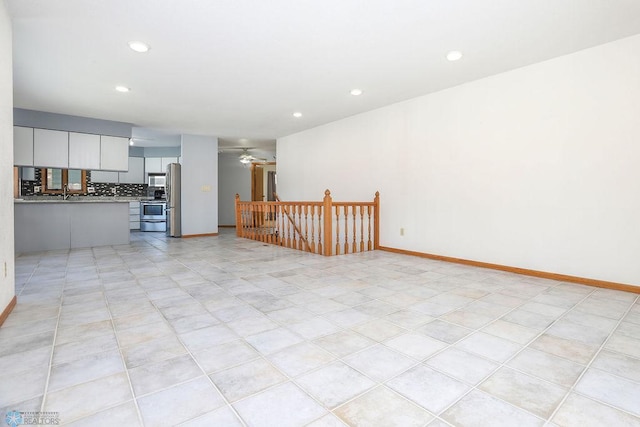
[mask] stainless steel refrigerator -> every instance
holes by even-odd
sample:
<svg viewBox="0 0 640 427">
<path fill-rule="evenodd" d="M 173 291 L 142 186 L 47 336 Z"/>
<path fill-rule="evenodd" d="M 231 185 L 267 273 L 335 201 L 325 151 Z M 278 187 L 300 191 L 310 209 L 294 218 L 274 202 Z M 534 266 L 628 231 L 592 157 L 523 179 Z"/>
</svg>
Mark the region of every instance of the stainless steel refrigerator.
<svg viewBox="0 0 640 427">
<path fill-rule="evenodd" d="M 166 235 L 170 237 L 181 237 L 181 165 L 178 163 L 170 163 L 167 167 L 166 173 L 165 194 L 167 203 L 166 212 L 166 219 L 167 223 L 166 228 Z"/>
</svg>

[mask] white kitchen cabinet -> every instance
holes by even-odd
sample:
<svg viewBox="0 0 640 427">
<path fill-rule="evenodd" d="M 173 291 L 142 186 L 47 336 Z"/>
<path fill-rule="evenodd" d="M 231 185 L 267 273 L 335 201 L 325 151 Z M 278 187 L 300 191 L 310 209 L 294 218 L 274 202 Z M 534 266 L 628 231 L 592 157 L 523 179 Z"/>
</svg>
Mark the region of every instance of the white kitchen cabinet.
<svg viewBox="0 0 640 427">
<path fill-rule="evenodd" d="M 93 183 L 119 183 L 119 173 L 114 171 L 91 170 L 90 181 Z"/>
<path fill-rule="evenodd" d="M 100 139 L 101 143 L 100 154 L 100 170 L 121 171 L 127 171 L 129 159 L 129 142 L 128 138 L 108 136 L 101 136 Z"/>
<path fill-rule="evenodd" d="M 95 169 L 100 169 L 101 149 L 100 135 L 70 132 L 69 135 L 69 168 L 74 169 L 86 169 L 90 170 Z"/>
<path fill-rule="evenodd" d="M 63 168 L 68 168 L 69 132 L 43 129 L 34 129 L 33 150 L 33 165 L 40 167 Z"/>
<path fill-rule="evenodd" d="M 144 165 L 144 158 L 140 157 L 129 157 L 128 162 L 128 172 L 119 172 L 119 183 L 145 184 Z"/>
<path fill-rule="evenodd" d="M 162 171 L 162 163 L 161 158 L 157 157 L 147 157 L 144 159 L 145 163 L 145 172 L 146 174 L 151 173 L 161 173 Z"/>
<path fill-rule="evenodd" d="M 140 230 L 140 204 L 139 200 L 134 202 L 129 202 L 129 230 Z"/>
<path fill-rule="evenodd" d="M 14 126 L 14 160 L 13 164 L 17 166 L 33 166 L 34 156 L 34 148 L 33 144 L 34 138 L 34 128 Z"/>
<path fill-rule="evenodd" d="M 167 166 L 171 163 L 175 163 L 178 162 L 178 158 L 176 157 L 162 157 L 161 160 L 161 171 L 162 173 L 166 173 Z"/>
<path fill-rule="evenodd" d="M 145 157 L 145 170 L 146 174 L 153 173 L 166 173 L 166 169 L 169 164 L 178 162 L 178 157 Z"/>
</svg>

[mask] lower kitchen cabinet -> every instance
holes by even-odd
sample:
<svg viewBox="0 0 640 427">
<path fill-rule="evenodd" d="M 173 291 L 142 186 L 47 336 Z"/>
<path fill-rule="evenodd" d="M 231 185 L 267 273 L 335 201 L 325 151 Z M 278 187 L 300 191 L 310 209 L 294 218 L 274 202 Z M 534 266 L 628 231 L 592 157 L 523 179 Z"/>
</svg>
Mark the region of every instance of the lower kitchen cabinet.
<svg viewBox="0 0 640 427">
<path fill-rule="evenodd" d="M 63 249 L 102 246 L 121 245 L 129 243 L 129 206 L 128 202 L 110 201 L 85 202 L 63 201 L 15 201 L 14 205 L 15 213 L 14 219 L 15 241 L 15 250 L 19 253 Z"/>
<path fill-rule="evenodd" d="M 136 201 L 129 203 L 129 230 L 140 230 L 140 202 Z"/>
</svg>

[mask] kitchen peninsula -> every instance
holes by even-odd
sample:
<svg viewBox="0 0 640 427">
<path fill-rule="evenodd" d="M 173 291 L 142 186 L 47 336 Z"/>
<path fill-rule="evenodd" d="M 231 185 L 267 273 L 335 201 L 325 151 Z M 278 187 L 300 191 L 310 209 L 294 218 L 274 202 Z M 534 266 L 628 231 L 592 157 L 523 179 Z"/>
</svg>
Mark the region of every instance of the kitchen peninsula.
<svg viewBox="0 0 640 427">
<path fill-rule="evenodd" d="M 118 200 L 111 198 L 103 198 L 73 197 L 67 200 L 61 198 L 45 200 L 15 200 L 15 251 L 19 253 L 63 249 L 129 244 L 129 202 L 125 200 Z"/>
</svg>

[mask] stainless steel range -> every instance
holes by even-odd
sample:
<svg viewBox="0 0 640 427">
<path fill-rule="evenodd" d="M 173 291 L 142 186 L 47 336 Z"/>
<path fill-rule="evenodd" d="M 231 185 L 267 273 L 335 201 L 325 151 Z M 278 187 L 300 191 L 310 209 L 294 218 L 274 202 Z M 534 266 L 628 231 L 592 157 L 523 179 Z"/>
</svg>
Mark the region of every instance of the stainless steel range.
<svg viewBox="0 0 640 427">
<path fill-rule="evenodd" d="M 166 232 L 166 225 L 167 221 L 166 212 L 166 201 L 152 200 L 154 201 L 140 201 L 140 231 L 157 231 Z"/>
</svg>

